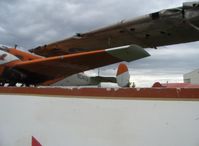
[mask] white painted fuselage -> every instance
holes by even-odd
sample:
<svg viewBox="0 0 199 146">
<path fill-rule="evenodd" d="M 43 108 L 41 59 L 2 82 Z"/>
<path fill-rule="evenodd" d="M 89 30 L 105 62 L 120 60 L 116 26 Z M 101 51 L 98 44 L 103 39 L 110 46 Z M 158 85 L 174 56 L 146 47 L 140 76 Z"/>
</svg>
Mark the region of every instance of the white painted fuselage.
<svg viewBox="0 0 199 146">
<path fill-rule="evenodd" d="M 44 146 L 124 146 L 169 146 L 173 145 L 178 146 L 198 146 L 198 142 L 199 128 L 198 124 L 199 116 L 199 102 L 179 101 L 149 101 L 100 99 L 81 99 L 68 96 L 67 98 L 43 96 L 35 96 L 4 94 L 0 93 L 0 146 L 31 146 L 31 137 L 33 136 Z"/>
<path fill-rule="evenodd" d="M 97 82 L 94 78 L 90 77 L 83 73 L 78 73 L 80 74 L 75 74 L 66 78 L 55 83 L 51 84 L 51 86 L 82 86 L 97 85 L 101 82 Z"/>
</svg>

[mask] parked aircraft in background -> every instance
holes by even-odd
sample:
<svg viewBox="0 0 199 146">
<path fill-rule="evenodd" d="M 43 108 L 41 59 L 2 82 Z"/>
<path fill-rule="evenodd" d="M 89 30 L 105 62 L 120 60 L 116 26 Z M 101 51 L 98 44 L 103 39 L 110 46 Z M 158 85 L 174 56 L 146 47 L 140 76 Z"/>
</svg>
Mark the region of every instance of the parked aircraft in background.
<svg viewBox="0 0 199 146">
<path fill-rule="evenodd" d="M 107 83 L 105 82 L 112 83 L 116 83 L 121 87 L 129 87 L 131 83 L 130 82 L 130 75 L 128 71 L 128 67 L 125 64 L 121 63 L 120 65 L 119 63 L 118 69 L 116 75 L 116 77 L 112 77 L 98 76 L 92 76 L 92 77 L 87 75 L 83 73 L 74 74 L 74 75 L 67 77 L 60 81 L 54 83 L 52 86 L 97 86 L 101 83 Z"/>
<path fill-rule="evenodd" d="M 53 57 L 47 57 L 47 58 L 21 51 L 14 48 L 10 48 L 4 47 L 0 48 L 0 77 L 1 85 L 4 86 L 7 82 L 10 86 L 14 86 L 19 83 L 26 85 L 74 85 L 94 85 L 98 84 L 102 81 L 110 81 L 115 82 L 120 81 L 117 83 L 121 86 L 127 86 L 129 83 L 129 75 L 126 66 L 120 65 L 122 72 L 119 68 L 117 78 L 95 77 L 90 78 L 80 73 L 84 71 L 96 68 L 115 63 L 123 61 L 131 61 L 135 60 L 149 56 L 149 54 L 143 49 L 135 45 L 130 45 L 132 46 L 127 46 L 109 49 L 72 54 L 68 55 L 64 55 Z M 88 80 L 82 82 L 82 78 L 87 78 Z"/>
</svg>

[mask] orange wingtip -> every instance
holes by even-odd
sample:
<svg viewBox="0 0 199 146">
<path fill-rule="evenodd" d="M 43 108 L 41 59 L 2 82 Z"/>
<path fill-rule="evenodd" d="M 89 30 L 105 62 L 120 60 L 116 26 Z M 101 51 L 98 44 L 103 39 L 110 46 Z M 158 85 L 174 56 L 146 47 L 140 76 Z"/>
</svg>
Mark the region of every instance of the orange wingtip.
<svg viewBox="0 0 199 146">
<path fill-rule="evenodd" d="M 128 68 L 126 64 L 121 63 L 120 65 L 119 63 L 117 74 L 117 76 L 122 74 L 126 72 L 128 72 Z"/>
</svg>

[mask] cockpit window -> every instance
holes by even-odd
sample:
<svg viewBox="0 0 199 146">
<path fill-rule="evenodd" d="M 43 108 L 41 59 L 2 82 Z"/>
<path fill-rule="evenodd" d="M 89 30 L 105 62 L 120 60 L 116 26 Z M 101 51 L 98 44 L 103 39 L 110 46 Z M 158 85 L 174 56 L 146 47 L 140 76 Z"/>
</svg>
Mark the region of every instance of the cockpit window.
<svg viewBox="0 0 199 146">
<path fill-rule="evenodd" d="M 4 46 L 0 46 L 0 50 L 8 52 L 8 47 Z"/>
</svg>

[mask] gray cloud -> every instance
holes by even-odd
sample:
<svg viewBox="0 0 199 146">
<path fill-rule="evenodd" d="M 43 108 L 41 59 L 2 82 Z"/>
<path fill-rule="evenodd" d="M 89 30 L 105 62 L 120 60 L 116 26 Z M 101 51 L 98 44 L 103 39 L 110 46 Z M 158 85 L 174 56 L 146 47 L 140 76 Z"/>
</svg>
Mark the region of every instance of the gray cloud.
<svg viewBox="0 0 199 146">
<path fill-rule="evenodd" d="M 32 0 L 2 0 L 0 3 L 1 8 L 0 11 L 0 17 L 1 21 L 0 26 L 0 30 L 3 34 L 0 38 L 1 43 L 12 45 L 16 43 L 27 48 L 35 47 L 39 44 L 44 44 L 48 42 L 52 42 L 72 35 L 76 32 L 84 32 L 93 29 L 111 24 L 127 18 L 132 18 L 137 16 L 146 14 L 150 12 L 156 11 L 166 7 L 178 6 L 182 4 L 182 0 L 172 2 L 168 0 L 163 2 L 159 2 L 154 0 L 151 0 L 150 3 L 143 0 L 139 0 L 131 1 L 127 0 L 123 1 L 117 0 L 103 0 L 99 1 L 83 0 L 82 1 L 72 0 L 64 1 L 66 0 L 50 0 L 46 1 Z"/>
<path fill-rule="evenodd" d="M 142 0 L 133 0 L 135 1 L 126 0 L 122 1 L 118 0 L 103 0 L 99 1 L 83 0 L 80 1 L 76 0 L 50 0 L 46 1 L 34 0 L 1 0 L 0 3 L 1 8 L 0 11 L 0 43 L 3 44 L 12 46 L 16 44 L 25 48 L 28 49 L 44 44 L 66 38 L 78 32 L 84 32 L 115 23 L 123 19 L 128 19 L 147 14 L 148 13 L 157 11 L 162 9 L 181 6 L 184 1 L 182 0 L 166 0 L 162 1 L 152 0 L 148 1 Z M 162 47 L 157 50 L 146 49 L 151 53 L 151 57 L 130 63 L 129 66 L 134 74 L 136 73 L 147 76 L 157 74 L 166 75 L 174 74 L 178 75 L 192 70 L 198 67 L 198 57 L 199 53 L 198 48 L 199 43 L 188 43 L 190 44 L 174 45 L 175 46 Z M 105 67 L 108 71 L 103 74 L 109 74 L 116 71 L 107 68 L 117 68 L 114 64 L 113 66 Z"/>
</svg>

